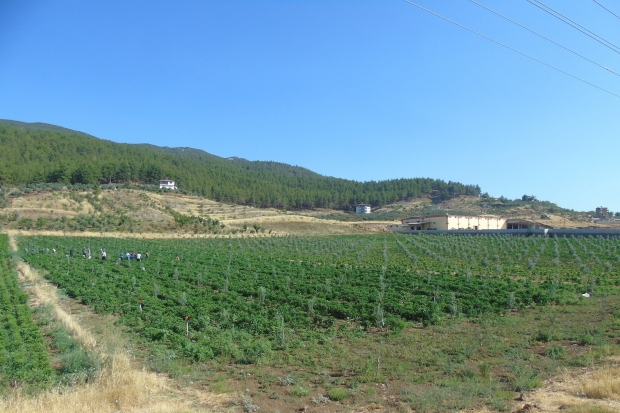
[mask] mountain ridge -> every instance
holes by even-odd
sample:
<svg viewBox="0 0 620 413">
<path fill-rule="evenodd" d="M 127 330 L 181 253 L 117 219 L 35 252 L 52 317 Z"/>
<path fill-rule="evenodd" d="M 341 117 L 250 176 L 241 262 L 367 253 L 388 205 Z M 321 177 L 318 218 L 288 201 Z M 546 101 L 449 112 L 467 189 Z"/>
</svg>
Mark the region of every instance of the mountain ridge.
<svg viewBox="0 0 620 413">
<path fill-rule="evenodd" d="M 118 143 L 98 138 L 88 134 L 50 124 L 0 120 L 0 144 L 3 150 L 0 156 L 0 184 L 60 183 L 91 184 L 135 182 L 157 184 L 159 179 L 166 177 L 176 180 L 179 187 L 196 194 L 220 201 L 263 207 L 273 207 L 286 209 L 319 208 L 326 207 L 351 211 L 356 203 L 364 202 L 379 206 L 424 195 L 437 194 L 442 200 L 461 195 L 480 195 L 481 191 L 479 185 L 466 185 L 456 182 L 425 178 L 398 179 L 361 182 L 321 175 L 306 168 L 273 161 L 250 161 L 235 157 L 223 158 L 199 149 L 161 147 L 147 143 L 137 144 Z"/>
</svg>

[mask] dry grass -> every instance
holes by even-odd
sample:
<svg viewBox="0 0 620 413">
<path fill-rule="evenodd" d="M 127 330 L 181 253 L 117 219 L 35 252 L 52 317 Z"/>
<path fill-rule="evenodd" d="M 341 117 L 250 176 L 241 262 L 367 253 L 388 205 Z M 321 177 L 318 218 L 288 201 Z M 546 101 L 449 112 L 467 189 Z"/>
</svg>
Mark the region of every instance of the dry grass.
<svg viewBox="0 0 620 413">
<path fill-rule="evenodd" d="M 609 399 L 620 400 L 620 368 L 616 366 L 611 366 L 593 372 L 591 376 L 586 379 L 583 379 L 578 386 L 580 393 L 585 394 L 587 398 L 600 399 Z"/>
<path fill-rule="evenodd" d="M 126 412 L 147 412 L 151 413 L 178 412 L 197 412 L 220 411 L 227 410 L 223 405 L 229 402 L 224 396 L 207 395 L 199 398 L 195 397 L 180 397 L 167 386 L 164 378 L 143 370 L 135 370 L 127 354 L 117 353 L 110 357 L 98 378 L 92 382 L 75 388 L 55 388 L 34 397 L 25 397 L 16 392 L 4 399 L 0 400 L 0 411 L 10 413 L 38 412 L 45 413 Z M 215 410 L 200 405 L 221 406 Z"/>
<path fill-rule="evenodd" d="M 18 248 L 17 243 L 14 236 L 8 236 L 8 243 L 9 249 L 13 251 L 17 251 Z"/>
<path fill-rule="evenodd" d="M 502 215 L 509 218 L 521 218 L 530 220 L 557 228 L 565 226 L 572 228 L 608 228 L 608 226 L 589 222 L 589 221 L 583 213 L 579 221 L 566 220 L 562 215 L 550 213 L 541 209 L 534 209 L 529 205 L 522 205 L 520 206 L 511 208 L 503 212 Z M 376 211 L 393 211 L 401 208 L 405 209 L 410 209 L 421 208 L 427 205 L 436 205 L 439 209 L 446 210 L 461 211 L 479 215 L 487 214 L 488 210 L 480 208 L 480 198 L 469 196 L 460 196 L 455 198 L 442 201 L 438 204 L 433 204 L 430 198 L 419 198 L 408 201 L 399 201 L 393 204 L 389 204 L 377 209 Z M 542 214 L 546 214 L 549 218 L 544 220 L 540 218 Z M 427 210 L 427 212 L 432 212 L 432 210 Z"/>
<path fill-rule="evenodd" d="M 561 412 L 568 413 L 613 413 L 618 411 L 608 407 L 596 405 L 588 404 L 584 404 L 580 405 L 564 407 Z"/>
<path fill-rule="evenodd" d="M 171 208 L 175 211 L 182 214 L 214 218 L 227 225 L 237 226 L 245 224 L 266 223 L 272 220 L 279 222 L 287 222 L 288 220 L 301 221 L 308 218 L 314 220 L 313 215 L 342 212 L 328 209 L 298 211 L 293 213 L 270 208 L 263 209 L 246 206 L 227 204 L 194 196 L 175 193 L 156 193 L 147 191 L 120 189 L 116 191 L 104 191 L 96 196 L 101 202 L 103 213 L 125 214 L 133 219 L 148 222 L 172 222 L 173 218 L 165 208 Z M 78 214 L 86 214 L 95 213 L 93 206 L 86 200 L 79 203 L 70 197 L 75 194 L 67 191 L 37 193 L 10 199 L 9 207 L 3 210 L 4 214 L 16 212 L 21 216 L 35 220 L 39 217 L 74 217 Z M 540 220 L 541 211 L 534 210 L 528 205 L 517 207 L 505 212 L 505 216 L 525 218 L 556 227 L 564 226 L 564 218 L 548 212 L 549 220 Z M 480 198 L 474 197 L 462 196 L 441 202 L 438 206 L 443 209 L 466 211 L 477 214 L 484 214 L 479 204 Z M 430 198 L 419 198 L 380 207 L 377 211 L 391 211 L 402 208 L 406 209 L 417 208 L 432 204 Z M 566 221 L 566 226 L 578 228 L 602 226 L 584 221 Z M 165 238 L 160 234 L 140 234 L 136 236 L 147 238 Z M 320 230 L 316 234 L 342 233 Z M 77 195 L 83 196 L 93 191 L 81 191 Z M 342 226 L 340 230 L 345 233 L 349 227 Z M 296 234 L 300 232 L 294 228 L 291 233 Z M 319 224 L 325 220 L 312 221 Z"/>
<path fill-rule="evenodd" d="M 282 221 L 274 221 L 263 223 L 264 227 L 278 234 L 287 234 L 307 236 L 349 235 L 352 234 L 363 234 L 368 232 L 365 227 L 332 221 L 323 221 L 319 220 L 313 221 L 298 221 L 294 220 Z"/>
<path fill-rule="evenodd" d="M 570 413 L 608 413 L 620 411 L 620 369 L 616 360 L 612 358 L 608 366 L 595 369 L 580 369 L 566 370 L 561 374 L 547 381 L 542 388 L 526 395 L 526 401 L 521 403 L 521 407 L 527 405 L 540 407 L 546 411 Z M 537 411 L 535 407 L 532 411 Z"/>
<path fill-rule="evenodd" d="M 230 410 L 232 395 L 219 395 L 187 389 L 183 391 L 172 388 L 171 383 L 166 377 L 135 367 L 129 355 L 123 349 L 118 349 L 111 354 L 106 353 L 105 349 L 98 347 L 96 338 L 88 331 L 69 313 L 62 308 L 53 285 L 46 282 L 39 273 L 23 262 L 18 262 L 17 267 L 21 280 L 29 282 L 28 291 L 33 297 L 31 305 L 43 305 L 51 307 L 53 317 L 58 321 L 77 339 L 86 347 L 100 353 L 103 367 L 97 379 L 83 385 L 70 388 L 53 388 L 33 397 L 25 396 L 18 391 L 11 392 L 8 397 L 0 399 L 0 412 L 15 413 L 37 412 L 54 413 L 115 412 L 147 412 L 152 413 L 183 412 L 220 412 Z M 14 236 L 10 235 L 9 240 L 10 249 L 16 250 L 17 246 Z"/>
</svg>

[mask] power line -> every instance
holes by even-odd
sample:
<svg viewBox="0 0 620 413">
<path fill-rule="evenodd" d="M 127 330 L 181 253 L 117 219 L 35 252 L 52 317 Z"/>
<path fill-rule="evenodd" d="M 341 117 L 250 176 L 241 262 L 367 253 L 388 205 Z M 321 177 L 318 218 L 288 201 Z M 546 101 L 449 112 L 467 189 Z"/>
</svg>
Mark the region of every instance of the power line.
<svg viewBox="0 0 620 413">
<path fill-rule="evenodd" d="M 606 10 L 610 13 L 616 17 L 620 19 L 620 16 L 619 16 L 609 9 L 597 1 L 596 0 L 592 0 L 601 7 Z"/>
<path fill-rule="evenodd" d="M 620 95 L 614 93 L 608 90 L 598 86 L 549 64 L 502 43 L 456 22 L 437 13 L 423 7 L 409 0 L 402 0 L 418 8 L 436 16 L 468 31 L 486 39 L 501 46 L 519 54 L 544 65 L 566 75 L 605 92 L 616 97 L 620 98 Z"/>
<path fill-rule="evenodd" d="M 615 52 L 620 54 L 620 48 L 612 43 L 601 37 L 575 22 L 541 2 L 537 0 L 526 0 L 530 3 L 567 24 L 579 31 L 588 36 L 607 47 Z"/>
<path fill-rule="evenodd" d="M 560 44 L 529 28 L 495 11 L 484 5 L 479 3 L 474 0 L 469 0 L 473 3 L 501 17 L 522 28 L 562 48 L 580 57 L 585 60 L 606 70 L 619 77 L 620 75 L 607 67 L 596 62 Z"/>
<path fill-rule="evenodd" d="M 615 51 L 620 54 L 620 48 L 607 40 L 579 24 L 538 0 L 529 0 L 527 1 L 562 21 L 597 41 Z"/>
</svg>

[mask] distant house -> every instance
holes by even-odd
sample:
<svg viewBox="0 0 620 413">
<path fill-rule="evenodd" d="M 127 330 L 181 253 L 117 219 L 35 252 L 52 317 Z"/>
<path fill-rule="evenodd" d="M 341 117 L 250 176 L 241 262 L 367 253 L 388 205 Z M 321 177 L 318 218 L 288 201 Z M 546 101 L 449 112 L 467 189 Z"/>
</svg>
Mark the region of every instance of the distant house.
<svg viewBox="0 0 620 413">
<path fill-rule="evenodd" d="M 174 180 L 170 180 L 166 178 L 167 179 L 161 180 L 159 182 L 159 188 L 162 189 L 167 189 L 176 190 L 177 188 Z"/>
<path fill-rule="evenodd" d="M 371 213 L 371 206 L 367 204 L 358 204 L 355 206 L 356 210 L 356 214 L 367 214 Z"/>
<path fill-rule="evenodd" d="M 596 218 L 604 219 L 608 218 L 609 215 L 608 208 L 604 207 L 597 207 L 596 210 Z"/>
</svg>

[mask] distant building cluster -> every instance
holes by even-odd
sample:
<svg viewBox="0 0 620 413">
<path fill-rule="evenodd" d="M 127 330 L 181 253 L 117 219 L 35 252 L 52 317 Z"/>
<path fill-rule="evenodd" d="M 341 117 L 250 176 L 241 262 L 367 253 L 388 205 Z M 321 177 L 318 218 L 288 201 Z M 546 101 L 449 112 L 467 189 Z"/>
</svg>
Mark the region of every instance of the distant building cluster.
<svg viewBox="0 0 620 413">
<path fill-rule="evenodd" d="M 605 219 L 609 217 L 609 215 L 608 208 L 604 207 L 597 207 L 596 210 L 596 218 Z"/>
<path fill-rule="evenodd" d="M 356 214 L 367 214 L 371 213 L 371 206 L 367 204 L 358 204 L 354 207 L 356 207 Z"/>
</svg>

